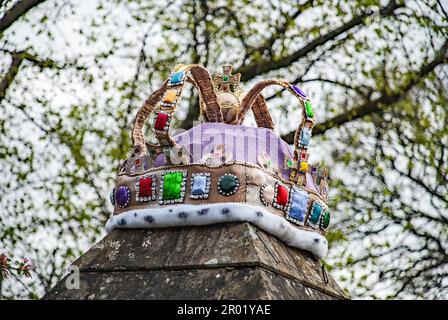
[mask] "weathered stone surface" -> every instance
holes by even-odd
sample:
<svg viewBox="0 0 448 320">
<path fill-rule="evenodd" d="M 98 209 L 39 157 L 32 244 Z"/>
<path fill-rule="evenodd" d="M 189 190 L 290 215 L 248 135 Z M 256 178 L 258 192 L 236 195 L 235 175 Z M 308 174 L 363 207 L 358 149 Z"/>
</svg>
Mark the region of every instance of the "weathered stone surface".
<svg viewBox="0 0 448 320">
<path fill-rule="evenodd" d="M 66 290 L 64 279 L 46 295 L 44 299 L 343 299 L 348 298 L 343 291 L 329 275 L 326 283 L 318 261 L 310 254 L 288 246 L 248 223 L 229 223 L 198 227 L 140 230 L 115 230 L 94 246 L 73 264 L 80 268 L 81 286 L 80 290 Z"/>
<path fill-rule="evenodd" d="M 204 269 L 163 271 L 159 270 L 105 273 L 89 272 L 82 273 L 80 290 L 66 290 L 63 281 L 56 286 L 45 298 L 50 299 L 156 299 L 161 300 L 172 299 L 185 300 L 208 299 L 331 299 L 333 298 L 316 290 L 311 289 L 296 281 L 266 270 L 258 268 L 241 267 L 228 269 Z"/>
</svg>

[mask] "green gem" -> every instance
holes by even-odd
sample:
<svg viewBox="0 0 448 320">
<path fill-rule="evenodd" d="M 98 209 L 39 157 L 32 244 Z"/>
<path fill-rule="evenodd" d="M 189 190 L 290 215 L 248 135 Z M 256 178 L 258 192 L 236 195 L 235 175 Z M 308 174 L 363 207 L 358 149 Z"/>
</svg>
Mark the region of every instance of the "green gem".
<svg viewBox="0 0 448 320">
<path fill-rule="evenodd" d="M 308 118 L 313 118 L 314 116 L 313 108 L 311 102 L 307 100 L 305 102 L 305 106 L 306 114 Z"/>
<path fill-rule="evenodd" d="M 181 172 L 169 172 L 171 173 L 167 173 L 164 175 L 163 194 L 163 199 L 166 200 L 174 199 L 178 199 L 181 197 L 181 193 L 183 178 L 183 173 Z"/>
<path fill-rule="evenodd" d="M 311 213 L 311 217 L 310 215 L 309 221 L 314 224 L 317 224 L 322 211 L 322 206 L 320 204 L 316 203 L 313 207 L 313 211 Z"/>
<path fill-rule="evenodd" d="M 226 193 L 229 193 L 234 192 L 237 187 L 237 182 L 234 176 L 225 175 L 220 179 L 219 186 L 222 191 Z"/>
<path fill-rule="evenodd" d="M 287 159 L 287 167 L 290 168 L 293 166 L 293 162 L 292 159 Z"/>
<path fill-rule="evenodd" d="M 330 221 L 330 212 L 327 210 L 326 210 L 323 217 L 322 222 L 322 228 L 326 229 L 329 225 Z"/>
<path fill-rule="evenodd" d="M 222 79 L 224 82 L 228 82 L 229 80 L 229 75 L 223 75 Z"/>
</svg>

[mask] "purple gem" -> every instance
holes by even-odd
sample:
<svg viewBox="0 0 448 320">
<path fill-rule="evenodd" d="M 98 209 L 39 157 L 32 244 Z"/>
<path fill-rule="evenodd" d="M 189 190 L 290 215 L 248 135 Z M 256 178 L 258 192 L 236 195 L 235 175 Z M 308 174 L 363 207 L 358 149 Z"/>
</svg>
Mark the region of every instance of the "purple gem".
<svg viewBox="0 0 448 320">
<path fill-rule="evenodd" d="M 312 172 L 311 170 L 312 174 L 313 174 L 317 173 L 317 168 L 318 167 L 314 166 L 312 168 Z"/>
<path fill-rule="evenodd" d="M 303 98 L 304 98 L 308 97 L 306 95 L 301 88 L 297 87 L 299 86 L 292 85 L 293 90 L 299 95 Z"/>
<path fill-rule="evenodd" d="M 125 186 L 120 186 L 117 191 L 115 199 L 118 206 L 122 208 L 123 208 L 129 205 L 131 193 L 129 188 Z"/>
</svg>

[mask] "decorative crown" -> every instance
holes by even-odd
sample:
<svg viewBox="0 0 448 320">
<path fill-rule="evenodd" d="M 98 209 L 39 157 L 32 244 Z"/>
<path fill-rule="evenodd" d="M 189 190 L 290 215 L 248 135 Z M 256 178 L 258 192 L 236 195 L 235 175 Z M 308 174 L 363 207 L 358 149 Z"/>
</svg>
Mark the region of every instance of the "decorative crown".
<svg viewBox="0 0 448 320">
<path fill-rule="evenodd" d="M 320 258 L 324 257 L 328 249 L 325 233 L 330 221 L 327 199 L 328 189 L 326 170 L 319 168 L 319 164 L 308 164 L 309 148 L 315 117 L 311 102 L 300 88 L 282 80 L 263 80 L 254 85 L 246 94 L 239 87 L 240 74 L 231 75 L 232 67 L 225 64 L 222 73 L 216 73 L 211 77 L 204 67 L 197 65 L 178 65 L 159 89 L 147 99 L 137 113 L 132 131 L 133 149 L 131 156 L 120 166 L 115 186 L 110 197 L 115 212 L 107 224 L 108 231 L 118 228 L 149 228 L 212 224 L 224 222 L 245 221 L 252 223 L 290 245 L 309 251 Z M 297 99 L 302 110 L 303 115 L 295 134 L 293 149 L 273 132 L 274 125 L 261 90 L 273 85 L 285 89 Z M 171 136 L 170 131 L 172 120 L 186 83 L 192 83 L 199 92 L 202 123 L 178 135 Z M 149 116 L 153 116 L 151 128 L 154 132 L 158 143 L 145 142 L 143 127 Z M 258 128 L 242 125 L 248 110 L 252 111 Z"/>
</svg>

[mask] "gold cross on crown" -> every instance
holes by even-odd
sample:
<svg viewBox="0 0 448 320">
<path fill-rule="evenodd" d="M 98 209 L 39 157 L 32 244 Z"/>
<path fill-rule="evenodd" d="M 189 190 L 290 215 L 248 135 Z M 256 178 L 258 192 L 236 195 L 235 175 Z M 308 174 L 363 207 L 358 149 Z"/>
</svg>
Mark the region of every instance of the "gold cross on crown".
<svg viewBox="0 0 448 320">
<path fill-rule="evenodd" d="M 222 65 L 223 73 L 214 73 L 212 79 L 215 85 L 216 90 L 218 91 L 231 92 L 235 92 L 239 85 L 241 75 L 242 74 L 238 73 L 234 75 L 231 74 L 232 69 L 231 65 Z"/>
</svg>

